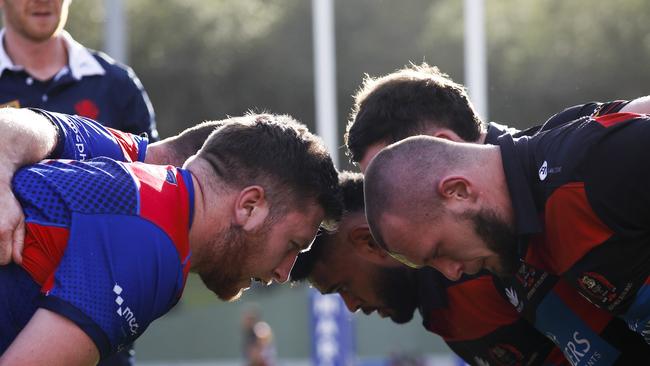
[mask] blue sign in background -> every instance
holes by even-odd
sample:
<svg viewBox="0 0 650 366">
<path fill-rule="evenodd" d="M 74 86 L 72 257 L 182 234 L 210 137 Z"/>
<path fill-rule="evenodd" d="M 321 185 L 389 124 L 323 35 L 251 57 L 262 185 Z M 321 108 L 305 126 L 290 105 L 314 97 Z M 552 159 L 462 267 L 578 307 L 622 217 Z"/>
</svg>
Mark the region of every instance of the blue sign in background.
<svg viewBox="0 0 650 366">
<path fill-rule="evenodd" d="M 314 366 L 351 366 L 357 363 L 355 351 L 355 342 L 353 320 L 353 316 L 347 309 L 343 301 L 337 294 L 323 295 L 310 287 L 309 292 L 310 299 L 309 303 L 311 316 L 310 331 L 312 342 L 312 360 Z"/>
</svg>

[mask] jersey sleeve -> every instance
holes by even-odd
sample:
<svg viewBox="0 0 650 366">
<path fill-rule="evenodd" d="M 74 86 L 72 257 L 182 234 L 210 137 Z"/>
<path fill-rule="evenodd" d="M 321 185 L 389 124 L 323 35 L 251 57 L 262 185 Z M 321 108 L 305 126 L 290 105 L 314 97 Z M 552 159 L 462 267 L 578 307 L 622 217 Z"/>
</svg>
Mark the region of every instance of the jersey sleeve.
<svg viewBox="0 0 650 366">
<path fill-rule="evenodd" d="M 567 108 L 548 119 L 541 127 L 538 131 L 543 131 L 548 130 L 583 117 L 588 117 L 590 116 L 595 117 L 619 112 L 623 107 L 629 103 L 629 101 L 623 100 L 617 100 L 603 103 L 593 102 L 577 105 Z"/>
<path fill-rule="evenodd" d="M 103 126 L 99 122 L 83 117 L 51 112 L 39 109 L 31 109 L 46 117 L 57 129 L 58 137 L 56 146 L 49 158 L 60 159 L 85 160 L 97 157 L 109 157 L 116 160 L 129 162 L 144 161 L 148 142 L 147 137 L 123 132 Z"/>
</svg>

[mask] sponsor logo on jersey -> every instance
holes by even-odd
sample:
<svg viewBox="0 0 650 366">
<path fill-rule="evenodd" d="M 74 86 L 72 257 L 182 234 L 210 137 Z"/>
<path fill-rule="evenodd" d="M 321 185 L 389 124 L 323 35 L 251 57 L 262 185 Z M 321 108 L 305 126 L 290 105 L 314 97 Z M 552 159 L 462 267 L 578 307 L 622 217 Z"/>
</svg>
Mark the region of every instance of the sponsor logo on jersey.
<svg viewBox="0 0 650 366">
<path fill-rule="evenodd" d="M 577 282 L 582 290 L 581 292 L 589 301 L 602 305 L 607 305 L 615 301 L 618 296 L 616 292 L 617 288 L 613 285 L 602 275 L 594 272 L 584 272 L 578 278 Z"/>
<path fill-rule="evenodd" d="M 521 262 L 517 272 L 515 276 L 516 280 L 520 283 L 524 290 L 526 294 L 526 299 L 531 300 L 537 291 L 537 290 L 544 282 L 548 277 L 548 273 L 544 271 L 535 268 L 529 265 L 524 262 Z"/>
<path fill-rule="evenodd" d="M 495 361 L 496 365 L 503 366 L 518 366 L 522 365 L 524 359 L 523 355 L 515 346 L 508 344 L 497 344 L 488 351 L 492 359 Z"/>
<path fill-rule="evenodd" d="M 171 170 L 167 170 L 166 175 L 166 182 L 167 182 L 173 185 L 177 185 L 177 181 L 176 176 L 173 170 L 169 169 Z"/>
<path fill-rule="evenodd" d="M 544 161 L 542 165 L 539 169 L 538 172 L 540 181 L 544 181 L 547 177 L 550 174 L 554 174 L 561 173 L 562 169 L 562 167 L 561 166 L 555 167 L 548 167 L 548 165 L 547 161 Z"/>
<path fill-rule="evenodd" d="M 87 157 L 86 149 L 86 145 L 84 140 L 79 130 L 75 124 L 69 121 L 65 121 L 69 128 L 73 131 L 76 151 L 76 160 L 84 161 Z"/>
<path fill-rule="evenodd" d="M 513 286 L 505 289 L 505 292 L 507 297 L 509 301 L 515 308 L 520 313 L 523 309 L 523 303 L 520 302 L 516 291 Z"/>
<path fill-rule="evenodd" d="M 113 288 L 113 292 L 117 295 L 115 301 L 118 306 L 117 313 L 119 316 L 123 318 L 127 325 L 129 331 L 132 336 L 138 335 L 139 324 L 137 322 L 136 316 L 132 310 L 125 303 L 125 299 L 121 296 L 123 292 L 123 288 L 116 283 Z"/>
<path fill-rule="evenodd" d="M 548 172 L 548 166 L 547 161 L 544 161 L 538 172 L 540 180 L 543 181 L 546 179 Z"/>
<path fill-rule="evenodd" d="M 564 346 L 563 351 L 566 358 L 573 366 L 580 365 L 596 365 L 598 360 L 602 359 L 602 355 L 597 351 L 590 355 L 589 352 L 591 349 L 591 344 L 589 340 L 581 335 L 578 331 L 575 331 L 570 341 Z M 587 358 L 584 356 L 590 356 Z"/>
</svg>

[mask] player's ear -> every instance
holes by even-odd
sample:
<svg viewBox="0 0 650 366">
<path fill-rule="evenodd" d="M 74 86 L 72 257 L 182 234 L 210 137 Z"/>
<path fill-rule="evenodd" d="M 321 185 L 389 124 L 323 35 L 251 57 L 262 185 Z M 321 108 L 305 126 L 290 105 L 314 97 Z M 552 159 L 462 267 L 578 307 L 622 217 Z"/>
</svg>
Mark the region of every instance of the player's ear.
<svg viewBox="0 0 650 366">
<path fill-rule="evenodd" d="M 371 234 L 367 223 L 363 223 L 352 228 L 348 234 L 348 239 L 357 253 L 365 259 L 377 264 L 384 264 L 389 256 L 383 249 L 378 246 Z"/>
<path fill-rule="evenodd" d="M 456 175 L 452 176 L 448 176 L 441 179 L 437 187 L 437 192 L 441 197 L 446 208 L 451 211 L 458 212 L 464 212 L 469 207 L 475 204 L 478 200 L 478 192 L 470 180 L 463 176 Z"/>
<path fill-rule="evenodd" d="M 433 138 L 434 137 L 435 137 L 453 141 L 458 142 L 464 142 L 464 140 L 458 136 L 455 132 L 449 129 L 445 128 L 441 128 L 436 130 L 432 133 Z"/>
<path fill-rule="evenodd" d="M 241 226 L 244 230 L 249 231 L 259 228 L 264 222 L 268 216 L 270 207 L 263 188 L 258 185 L 254 185 L 243 188 L 238 194 L 235 202 L 234 213 L 236 223 Z"/>
</svg>

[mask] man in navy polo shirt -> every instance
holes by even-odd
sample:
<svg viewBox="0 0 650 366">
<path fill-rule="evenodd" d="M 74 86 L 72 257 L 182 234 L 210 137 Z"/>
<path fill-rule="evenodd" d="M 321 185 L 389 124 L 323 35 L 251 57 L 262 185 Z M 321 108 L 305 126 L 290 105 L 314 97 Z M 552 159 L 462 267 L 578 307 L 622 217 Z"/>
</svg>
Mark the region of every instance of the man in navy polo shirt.
<svg viewBox="0 0 650 366">
<path fill-rule="evenodd" d="M 158 136 L 152 106 L 140 81 L 129 67 L 117 63 L 105 54 L 88 49 L 76 42 L 64 29 L 71 0 L 32 1 L 24 0 L 4 0 L 0 2 L 4 27 L 0 33 L 0 105 L 18 107 L 35 107 L 68 114 L 75 114 L 96 120 L 107 126 L 135 134 L 146 132 L 150 139 L 156 140 Z"/>
<path fill-rule="evenodd" d="M 429 137 L 413 137 L 389 146 L 377 155 L 368 168 L 365 183 L 366 212 L 370 228 L 379 245 L 400 260 L 413 266 L 431 265 L 452 280 L 487 269 L 499 275 L 504 282 L 504 291 L 514 307 L 563 348 L 572 364 L 612 364 L 617 354 L 601 343 L 594 331 L 603 326 L 600 319 L 574 318 L 570 296 L 576 292 L 598 307 L 623 319 L 629 327 L 649 341 L 650 301 L 648 286 L 650 271 L 650 225 L 648 219 L 650 172 L 647 165 L 647 147 L 650 140 L 650 118 L 646 115 L 619 113 L 592 118 L 586 117 L 529 137 L 514 139 L 508 135 L 499 136 L 496 146 L 456 143 Z M 567 326 L 576 328 L 572 335 L 559 331 Z"/>
</svg>

